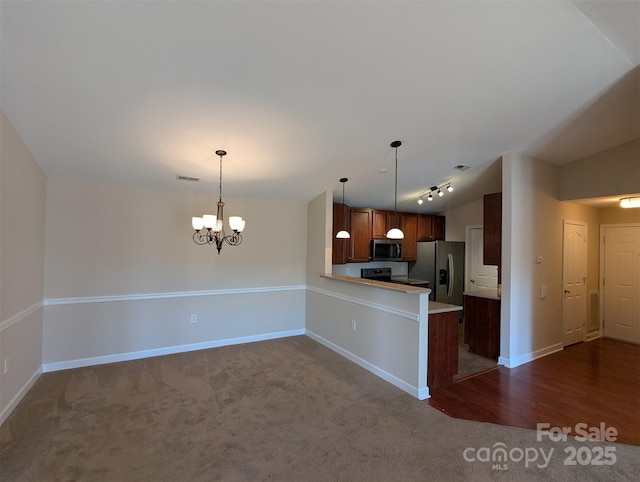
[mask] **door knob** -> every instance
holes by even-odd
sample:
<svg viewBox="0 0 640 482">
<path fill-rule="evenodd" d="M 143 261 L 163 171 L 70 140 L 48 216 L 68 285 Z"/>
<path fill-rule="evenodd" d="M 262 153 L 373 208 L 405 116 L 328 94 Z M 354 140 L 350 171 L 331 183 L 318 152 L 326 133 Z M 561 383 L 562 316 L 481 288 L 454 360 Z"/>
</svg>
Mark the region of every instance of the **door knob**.
<svg viewBox="0 0 640 482">
<path fill-rule="evenodd" d="M 475 280 L 473 279 L 470 280 L 471 283 L 475 283 Z"/>
<path fill-rule="evenodd" d="M 566 290 L 565 288 L 564 293 L 567 294 L 571 293 L 570 290 Z"/>
</svg>

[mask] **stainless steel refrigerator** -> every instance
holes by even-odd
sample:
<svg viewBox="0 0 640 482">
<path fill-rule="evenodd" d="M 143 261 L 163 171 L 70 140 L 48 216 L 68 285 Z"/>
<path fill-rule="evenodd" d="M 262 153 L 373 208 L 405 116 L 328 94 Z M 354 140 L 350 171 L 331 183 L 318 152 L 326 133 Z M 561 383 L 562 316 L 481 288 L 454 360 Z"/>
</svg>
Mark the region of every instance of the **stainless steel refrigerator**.
<svg viewBox="0 0 640 482">
<path fill-rule="evenodd" d="M 409 278 L 425 280 L 429 281 L 430 295 L 428 300 L 458 305 L 463 305 L 464 275 L 464 259 L 465 253 L 464 242 L 444 241 L 432 241 L 428 242 L 418 242 L 416 263 L 408 262 Z"/>
</svg>

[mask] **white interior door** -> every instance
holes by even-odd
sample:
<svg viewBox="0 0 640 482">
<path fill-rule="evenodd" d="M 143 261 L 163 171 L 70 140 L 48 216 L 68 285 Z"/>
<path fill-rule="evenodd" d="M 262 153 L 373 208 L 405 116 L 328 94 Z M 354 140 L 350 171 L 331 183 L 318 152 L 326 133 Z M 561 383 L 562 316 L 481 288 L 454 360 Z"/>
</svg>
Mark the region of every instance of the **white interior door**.
<svg viewBox="0 0 640 482">
<path fill-rule="evenodd" d="M 563 342 L 564 346 L 584 341 L 586 329 L 587 303 L 586 292 L 587 257 L 587 224 L 564 221 L 563 226 L 563 299 L 562 310 L 563 332 Z"/>
<path fill-rule="evenodd" d="M 604 227 L 604 276 L 602 281 L 604 293 L 604 336 L 640 344 L 640 226 L 633 226 L 618 226 Z"/>
<path fill-rule="evenodd" d="M 498 277 L 497 266 L 483 265 L 483 226 L 470 226 L 467 230 L 467 235 L 468 255 L 469 259 L 466 280 L 466 291 L 471 291 L 485 289 L 496 289 Z"/>
</svg>

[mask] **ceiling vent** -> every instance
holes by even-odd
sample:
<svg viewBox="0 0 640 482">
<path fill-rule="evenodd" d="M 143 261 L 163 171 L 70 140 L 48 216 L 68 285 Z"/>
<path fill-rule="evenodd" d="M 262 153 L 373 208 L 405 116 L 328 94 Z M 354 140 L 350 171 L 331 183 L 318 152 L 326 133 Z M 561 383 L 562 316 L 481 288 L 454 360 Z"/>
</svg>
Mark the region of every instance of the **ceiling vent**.
<svg viewBox="0 0 640 482">
<path fill-rule="evenodd" d="M 192 177 L 188 176 L 176 175 L 176 179 L 181 181 L 198 182 L 200 181 L 200 178 Z"/>
<path fill-rule="evenodd" d="M 459 164 L 459 165 L 454 166 L 453 170 L 454 169 L 461 171 L 464 171 L 470 169 L 470 166 L 466 165 Z"/>
</svg>

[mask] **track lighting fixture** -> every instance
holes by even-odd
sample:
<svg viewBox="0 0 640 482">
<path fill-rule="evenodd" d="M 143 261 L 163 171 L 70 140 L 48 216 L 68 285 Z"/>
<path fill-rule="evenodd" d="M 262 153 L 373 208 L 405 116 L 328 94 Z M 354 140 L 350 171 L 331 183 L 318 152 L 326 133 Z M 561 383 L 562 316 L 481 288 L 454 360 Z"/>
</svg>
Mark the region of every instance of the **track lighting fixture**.
<svg viewBox="0 0 640 482">
<path fill-rule="evenodd" d="M 436 193 L 440 197 L 444 196 L 443 189 L 446 187 L 447 192 L 452 192 L 453 190 L 452 182 L 448 181 L 439 185 L 431 186 L 430 188 L 419 195 L 418 204 L 423 204 L 423 197 L 427 194 L 427 200 L 432 202 L 433 198 L 433 193 Z"/>
</svg>

